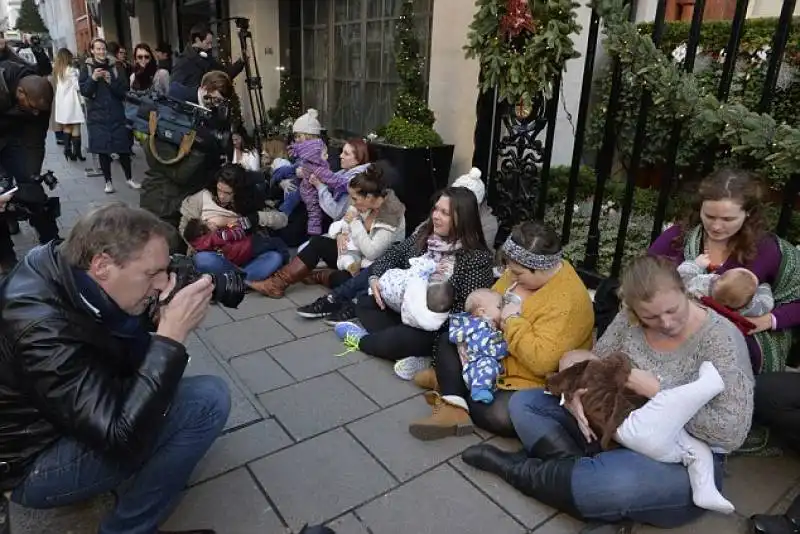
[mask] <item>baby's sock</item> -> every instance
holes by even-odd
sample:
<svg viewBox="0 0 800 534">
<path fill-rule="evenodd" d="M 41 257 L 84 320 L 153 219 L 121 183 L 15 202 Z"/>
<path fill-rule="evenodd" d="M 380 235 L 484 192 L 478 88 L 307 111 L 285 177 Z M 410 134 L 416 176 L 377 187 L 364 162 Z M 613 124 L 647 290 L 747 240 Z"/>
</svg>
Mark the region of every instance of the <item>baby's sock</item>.
<svg viewBox="0 0 800 534">
<path fill-rule="evenodd" d="M 493 393 L 491 390 L 483 388 L 472 388 L 471 393 L 471 397 L 474 401 L 483 403 L 488 404 L 492 403 L 494 399 Z"/>
<path fill-rule="evenodd" d="M 730 514 L 735 510 L 734 505 L 723 496 L 716 487 L 714 477 L 714 464 L 712 452 L 707 445 L 694 438 L 684 431 L 679 439 L 679 445 L 685 450 L 684 463 L 687 467 L 695 506 L 725 514 Z"/>
</svg>

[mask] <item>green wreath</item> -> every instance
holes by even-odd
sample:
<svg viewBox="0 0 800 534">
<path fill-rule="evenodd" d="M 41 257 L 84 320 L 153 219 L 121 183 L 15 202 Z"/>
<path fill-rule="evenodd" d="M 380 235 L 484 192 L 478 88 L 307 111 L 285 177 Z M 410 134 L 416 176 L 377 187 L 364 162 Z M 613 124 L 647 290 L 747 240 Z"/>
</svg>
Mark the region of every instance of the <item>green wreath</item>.
<svg viewBox="0 0 800 534">
<path fill-rule="evenodd" d="M 480 83 L 481 92 L 486 92 L 497 87 L 499 100 L 514 105 L 523 101 L 528 102 L 539 93 L 548 99 L 558 88 L 553 87 L 554 80 L 564 69 L 566 61 L 581 56 L 576 52 L 571 36 L 580 32 L 582 28 L 576 21 L 577 15 L 575 11 L 579 4 L 570 0 L 476 0 L 477 10 L 468 34 L 468 44 L 464 47 L 467 58 L 477 58 L 480 63 L 482 75 Z"/>
</svg>

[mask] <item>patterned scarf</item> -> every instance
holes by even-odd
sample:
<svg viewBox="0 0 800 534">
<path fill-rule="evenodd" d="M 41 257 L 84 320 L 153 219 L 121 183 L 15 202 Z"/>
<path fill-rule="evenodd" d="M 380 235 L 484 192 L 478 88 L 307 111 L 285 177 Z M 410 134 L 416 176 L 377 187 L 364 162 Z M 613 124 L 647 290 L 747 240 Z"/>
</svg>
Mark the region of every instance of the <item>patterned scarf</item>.
<svg viewBox="0 0 800 534">
<path fill-rule="evenodd" d="M 776 236 L 781 256 L 781 262 L 778 274 L 772 288 L 775 303 L 775 307 L 800 300 L 800 251 L 782 238 Z M 785 329 L 775 331 L 769 330 L 758 333 L 753 336 L 762 351 L 762 361 L 757 373 L 784 371 L 786 362 L 792 343 L 793 333 L 792 329 Z M 685 240 L 684 255 L 686 260 L 693 260 L 701 253 L 702 225 L 698 226 L 688 233 Z"/>
<path fill-rule="evenodd" d="M 448 279 L 452 276 L 455 265 L 455 252 L 461 248 L 461 241 L 449 242 L 433 233 L 427 238 L 427 250 L 425 255 L 434 260 L 437 264 L 437 271 L 443 279 Z"/>
</svg>

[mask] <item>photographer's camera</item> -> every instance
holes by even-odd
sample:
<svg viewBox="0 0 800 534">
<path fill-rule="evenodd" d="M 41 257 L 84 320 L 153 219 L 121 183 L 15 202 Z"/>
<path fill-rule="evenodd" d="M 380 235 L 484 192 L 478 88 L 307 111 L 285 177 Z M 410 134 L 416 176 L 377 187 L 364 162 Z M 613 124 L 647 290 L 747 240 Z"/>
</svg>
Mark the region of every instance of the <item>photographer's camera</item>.
<svg viewBox="0 0 800 534">
<path fill-rule="evenodd" d="M 217 302 L 228 308 L 236 308 L 243 301 L 246 290 L 243 275 L 237 271 L 227 271 L 222 273 L 210 275 L 213 287 L 212 302 Z M 176 284 L 173 294 L 183 288 L 198 280 L 204 274 L 197 271 L 191 257 L 176 254 L 171 257 L 169 272 L 176 274 Z"/>
</svg>

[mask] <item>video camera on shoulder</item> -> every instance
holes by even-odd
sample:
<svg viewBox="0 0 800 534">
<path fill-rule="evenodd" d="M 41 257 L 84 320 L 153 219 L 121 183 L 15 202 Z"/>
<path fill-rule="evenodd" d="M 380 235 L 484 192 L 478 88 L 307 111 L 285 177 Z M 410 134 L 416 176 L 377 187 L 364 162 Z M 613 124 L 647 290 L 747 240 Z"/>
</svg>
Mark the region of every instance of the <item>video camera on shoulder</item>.
<svg viewBox="0 0 800 534">
<path fill-rule="evenodd" d="M 184 136 L 194 130 L 195 138 L 192 148 L 205 152 L 217 151 L 223 153 L 228 153 L 231 143 L 230 101 L 223 99 L 215 100 L 212 107 L 201 106 L 166 96 L 145 92 L 129 92 L 126 97 L 126 119 L 129 128 L 144 135 L 150 135 L 150 114 L 156 112 L 156 138 L 179 147 Z"/>
</svg>

